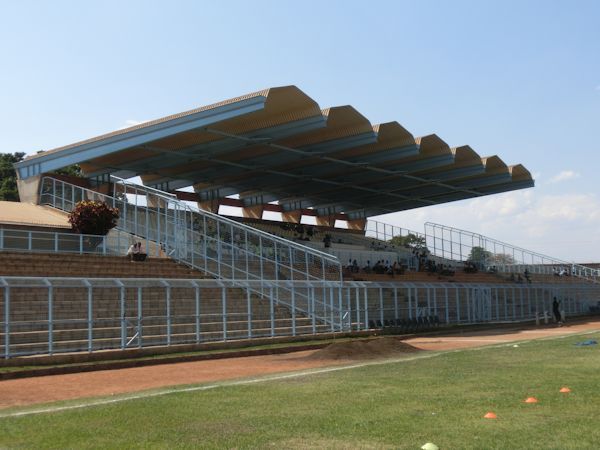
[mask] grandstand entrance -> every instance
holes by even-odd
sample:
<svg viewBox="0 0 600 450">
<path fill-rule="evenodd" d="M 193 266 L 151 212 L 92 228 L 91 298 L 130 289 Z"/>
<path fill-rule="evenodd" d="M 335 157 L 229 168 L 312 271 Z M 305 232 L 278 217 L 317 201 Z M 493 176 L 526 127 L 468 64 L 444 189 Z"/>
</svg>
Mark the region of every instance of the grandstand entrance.
<svg viewBox="0 0 600 450">
<path fill-rule="evenodd" d="M 478 286 L 472 288 L 470 293 L 471 307 L 471 313 L 470 322 L 483 322 L 491 320 L 491 301 L 492 297 L 491 288 L 487 287 Z"/>
</svg>

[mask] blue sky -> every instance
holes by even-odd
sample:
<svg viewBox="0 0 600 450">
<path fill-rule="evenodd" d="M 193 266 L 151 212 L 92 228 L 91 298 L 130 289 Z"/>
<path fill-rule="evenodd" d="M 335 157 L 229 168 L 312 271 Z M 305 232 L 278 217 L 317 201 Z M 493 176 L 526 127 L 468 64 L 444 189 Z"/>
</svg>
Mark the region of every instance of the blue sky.
<svg viewBox="0 0 600 450">
<path fill-rule="evenodd" d="M 419 230 L 426 219 L 468 229 L 568 260 L 600 262 L 600 198 L 598 184 L 600 151 L 600 2 L 594 1 L 388 1 L 277 1 L 167 1 L 87 2 L 0 1 L 0 151 L 34 153 L 122 127 L 128 123 L 147 120 L 271 86 L 296 84 L 324 107 L 351 104 L 374 123 L 397 120 L 417 136 L 435 132 L 452 146 L 469 144 L 481 155 L 499 154 L 507 163 L 524 163 L 536 177 L 536 188 L 386 216 L 379 220 Z"/>
</svg>

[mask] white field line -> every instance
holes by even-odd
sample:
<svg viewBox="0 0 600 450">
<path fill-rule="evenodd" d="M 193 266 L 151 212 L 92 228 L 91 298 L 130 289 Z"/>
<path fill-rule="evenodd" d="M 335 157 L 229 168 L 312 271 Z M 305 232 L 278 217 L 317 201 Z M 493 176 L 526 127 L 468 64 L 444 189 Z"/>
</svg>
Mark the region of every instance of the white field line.
<svg viewBox="0 0 600 450">
<path fill-rule="evenodd" d="M 489 343 L 515 342 L 508 339 L 474 339 L 466 337 L 462 338 L 431 338 L 431 340 L 419 339 L 413 340 L 411 339 L 406 341 L 407 343 L 412 344 L 432 344 L 450 342 L 491 342 Z"/>
<path fill-rule="evenodd" d="M 579 335 L 583 336 L 596 333 L 600 330 L 594 330 L 578 333 L 572 333 L 559 336 L 551 336 L 543 338 L 514 341 L 507 343 L 470 348 L 458 349 L 434 352 L 412 357 L 381 360 L 319 369 L 311 369 L 297 372 L 233 381 L 228 381 L 206 385 L 195 386 L 184 388 L 169 388 L 157 391 L 143 392 L 137 394 L 121 396 L 117 398 L 101 399 L 60 406 L 50 406 L 22 411 L 10 412 L 4 414 L 0 413 L 0 419 L 7 418 L 65 411 L 112 404 L 167 395 L 177 393 L 204 391 L 223 387 L 240 386 L 266 382 L 297 378 L 371 366 L 406 362 L 437 357 L 445 354 L 469 351 L 478 351 L 493 348 L 500 348 L 520 344 L 530 343 L 539 340 L 554 340 Z"/>
</svg>

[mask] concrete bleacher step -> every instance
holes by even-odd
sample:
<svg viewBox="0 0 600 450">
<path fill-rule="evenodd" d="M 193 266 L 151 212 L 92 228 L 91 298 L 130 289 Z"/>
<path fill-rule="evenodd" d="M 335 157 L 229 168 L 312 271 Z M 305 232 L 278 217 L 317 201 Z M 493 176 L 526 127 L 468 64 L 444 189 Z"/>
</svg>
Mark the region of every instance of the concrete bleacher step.
<svg viewBox="0 0 600 450">
<path fill-rule="evenodd" d="M 0 276 L 34 276 L 53 277 L 128 278 L 192 278 L 197 279 L 210 278 L 204 273 L 179 264 L 168 258 L 150 258 L 142 262 L 132 262 L 126 257 L 87 255 L 78 255 L 10 252 L 0 252 Z"/>
</svg>

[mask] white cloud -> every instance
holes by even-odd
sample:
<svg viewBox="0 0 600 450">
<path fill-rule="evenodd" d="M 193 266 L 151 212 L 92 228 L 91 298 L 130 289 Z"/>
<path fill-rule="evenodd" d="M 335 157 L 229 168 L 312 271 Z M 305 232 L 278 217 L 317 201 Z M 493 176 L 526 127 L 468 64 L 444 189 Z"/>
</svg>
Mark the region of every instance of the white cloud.
<svg viewBox="0 0 600 450">
<path fill-rule="evenodd" d="M 383 222 L 422 232 L 424 222 L 428 221 L 475 232 L 513 245 L 568 261 L 591 262 L 600 261 L 600 198 L 592 194 L 574 194 L 544 195 L 532 190 L 525 190 L 486 197 L 387 215 L 378 220 Z"/>
<path fill-rule="evenodd" d="M 124 124 L 118 128 L 119 130 L 124 129 L 138 125 L 145 123 L 148 120 L 143 120 L 141 121 L 133 119 L 127 119 L 129 120 L 125 120 Z"/>
<path fill-rule="evenodd" d="M 580 177 L 580 174 L 571 170 L 564 170 L 559 173 L 550 179 L 548 183 L 556 183 L 569 180 L 575 179 Z"/>
</svg>

